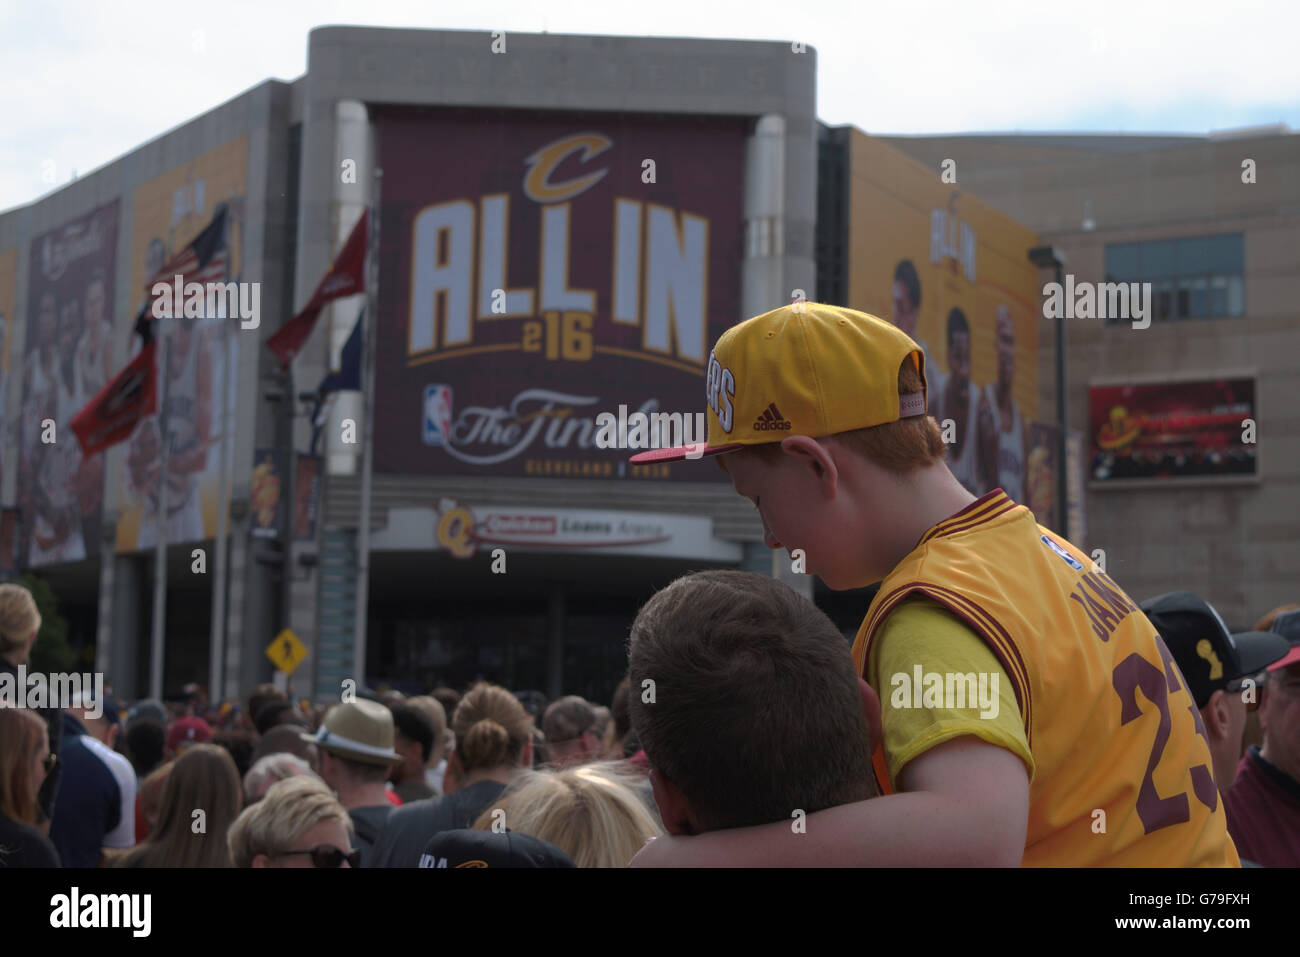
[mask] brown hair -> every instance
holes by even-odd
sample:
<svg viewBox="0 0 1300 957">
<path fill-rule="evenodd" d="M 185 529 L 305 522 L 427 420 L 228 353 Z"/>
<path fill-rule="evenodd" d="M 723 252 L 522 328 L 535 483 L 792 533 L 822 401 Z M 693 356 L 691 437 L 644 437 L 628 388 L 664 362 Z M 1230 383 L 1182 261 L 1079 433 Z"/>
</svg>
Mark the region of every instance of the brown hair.
<svg viewBox="0 0 1300 957">
<path fill-rule="evenodd" d="M 837 433 L 834 438 L 850 451 L 865 458 L 880 468 L 897 475 L 905 475 L 943 460 L 946 450 L 941 431 L 933 416 L 927 414 L 904 418 L 878 426 Z M 923 391 L 922 376 L 908 356 L 899 368 L 898 393 L 904 395 Z M 777 461 L 783 454 L 779 441 L 746 447 L 732 454 L 754 454 L 768 464 Z"/>
<path fill-rule="evenodd" d="M 784 584 L 751 572 L 719 570 L 684 575 L 654 595 L 640 612 L 631 629 L 629 663 L 631 721 L 653 768 L 680 789 L 701 825 L 710 830 L 789 820 L 796 809 L 807 813 L 873 796 L 875 791 L 862 701 L 848 643 L 825 614 Z"/>
<path fill-rule="evenodd" d="M 26 587 L 11 583 L 0 584 L 0 655 L 7 655 L 25 646 L 29 638 L 40 628 L 41 619 L 31 592 Z"/>
<path fill-rule="evenodd" d="M 518 762 L 526 742 L 531 739 L 533 728 L 532 719 L 515 696 L 505 688 L 481 682 L 469 690 L 456 708 L 452 724 L 456 742 L 455 749 L 462 771 L 466 773 L 482 768 L 491 768 Z"/>
<path fill-rule="evenodd" d="M 118 860 L 121 867 L 231 867 L 231 858 L 226 833 L 241 811 L 243 795 L 239 776 L 230 752 L 218 745 L 206 744 L 192 745 L 176 758 L 162 787 L 157 824 L 145 842 Z M 195 834 L 196 819 L 194 812 L 202 810 L 204 830 Z"/>
<path fill-rule="evenodd" d="M 0 707 L 0 815 L 28 825 L 36 825 L 38 805 L 33 798 L 29 776 L 31 765 L 43 742 L 48 745 L 47 728 L 43 718 L 27 708 Z"/>
<path fill-rule="evenodd" d="M 1258 620 L 1255 624 L 1253 630 L 1263 632 L 1267 632 L 1271 631 L 1276 618 L 1287 612 L 1300 610 L 1300 604 L 1284 604 L 1273 609 Z"/>
</svg>

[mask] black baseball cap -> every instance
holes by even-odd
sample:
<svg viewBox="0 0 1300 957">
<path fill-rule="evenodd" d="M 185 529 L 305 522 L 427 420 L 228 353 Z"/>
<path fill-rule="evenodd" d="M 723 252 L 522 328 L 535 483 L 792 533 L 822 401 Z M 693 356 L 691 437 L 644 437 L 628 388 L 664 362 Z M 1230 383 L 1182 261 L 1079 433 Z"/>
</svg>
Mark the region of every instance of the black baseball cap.
<svg viewBox="0 0 1300 957">
<path fill-rule="evenodd" d="M 439 832 L 427 844 L 418 864 L 419 868 L 575 868 L 575 864 L 563 851 L 549 843 L 533 837 L 508 830 L 500 832 L 470 829 L 455 829 Z"/>
<path fill-rule="evenodd" d="M 1198 708 L 1204 707 L 1214 692 L 1224 688 L 1232 681 L 1259 673 L 1288 653 L 1290 644 L 1279 634 L 1252 631 L 1231 633 L 1213 606 L 1189 590 L 1164 594 L 1144 601 L 1139 607 L 1159 632 L 1185 678 Z"/>
</svg>

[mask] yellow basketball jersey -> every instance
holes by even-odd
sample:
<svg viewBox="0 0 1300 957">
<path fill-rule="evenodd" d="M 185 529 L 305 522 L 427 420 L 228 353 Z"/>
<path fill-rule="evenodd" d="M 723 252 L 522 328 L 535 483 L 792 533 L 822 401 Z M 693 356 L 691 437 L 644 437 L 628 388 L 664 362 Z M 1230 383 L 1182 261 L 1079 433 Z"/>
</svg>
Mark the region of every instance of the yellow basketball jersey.
<svg viewBox="0 0 1300 957">
<path fill-rule="evenodd" d="M 994 652 L 1014 686 L 1036 770 L 1032 781 L 1024 866 L 1240 866 L 1211 772 L 1212 761 L 1200 714 L 1173 659 L 1154 628 L 1127 595 L 1082 552 L 1036 523 L 1032 513 L 997 489 L 930 530 L 884 581 L 853 644 L 854 663 L 863 675 L 872 640 L 891 611 L 910 596 L 924 595 L 961 616 Z"/>
</svg>

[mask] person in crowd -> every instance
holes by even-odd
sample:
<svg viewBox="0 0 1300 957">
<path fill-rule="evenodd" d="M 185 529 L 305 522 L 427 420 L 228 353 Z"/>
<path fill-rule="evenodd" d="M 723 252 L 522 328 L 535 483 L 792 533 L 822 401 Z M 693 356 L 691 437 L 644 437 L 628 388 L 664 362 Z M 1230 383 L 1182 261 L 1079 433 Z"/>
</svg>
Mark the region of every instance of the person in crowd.
<svg viewBox="0 0 1300 957">
<path fill-rule="evenodd" d="M 393 807 L 385 786 L 390 769 L 402 759 L 393 748 L 394 728 L 392 715 L 388 708 L 377 702 L 359 698 L 335 706 L 329 711 L 321 728 L 315 735 L 303 735 L 317 747 L 319 754 L 318 773 L 348 812 L 354 825 L 357 847 L 360 851 L 362 866 L 371 866 L 371 850 Z"/>
<path fill-rule="evenodd" d="M 265 683 L 256 687 L 250 695 L 248 701 L 248 708 L 245 713 L 247 718 L 250 722 L 255 722 L 258 715 L 264 707 L 274 701 L 288 701 L 286 693 L 277 688 L 273 684 Z"/>
<path fill-rule="evenodd" d="M 602 705 L 592 705 L 596 716 L 596 722 L 593 726 L 593 730 L 597 733 L 600 744 L 600 757 L 604 757 L 604 742 L 608 736 L 610 727 L 612 723 L 612 712 L 609 707 Z"/>
<path fill-rule="evenodd" d="M 252 755 L 258 739 L 255 733 L 246 731 L 224 729 L 215 731 L 210 742 L 226 749 L 231 755 L 241 780 L 251 767 Z"/>
<path fill-rule="evenodd" d="M 18 667 L 26 665 L 40 629 L 41 618 L 30 590 L 18 584 L 0 583 L 0 673 L 9 675 L 16 683 Z M 49 751 L 55 758 L 53 768 L 42 782 L 37 816 L 38 822 L 47 827 L 52 818 L 54 804 L 62 773 L 58 759 L 61 749 L 63 718 L 57 707 L 37 709 L 37 713 L 46 723 Z"/>
<path fill-rule="evenodd" d="M 137 841 L 145 840 L 157 823 L 160 810 L 163 787 L 174 765 L 174 761 L 169 761 L 158 766 L 140 782 L 139 791 L 136 803 L 135 823 Z"/>
<path fill-rule="evenodd" d="M 720 570 L 684 575 L 654 595 L 636 616 L 629 638 L 629 674 L 632 688 L 653 680 L 656 693 L 653 703 L 636 694 L 629 698 L 632 723 L 649 757 L 653 792 L 667 833 L 681 835 L 781 821 L 873 797 L 876 793 L 868 741 L 869 714 L 878 722 L 879 700 L 858 676 L 842 633 L 820 609 L 784 584 L 751 572 Z"/>
<path fill-rule="evenodd" d="M 297 867 L 358 867 L 361 855 L 352 848 L 353 819 L 324 782 L 313 775 L 298 775 L 273 783 L 262 800 L 244 810 L 230 827 L 226 838 L 233 865 L 238 868 Z"/>
<path fill-rule="evenodd" d="M 640 780 L 611 763 L 598 763 L 551 771 L 534 771 L 523 774 L 473 825 L 478 830 L 508 829 L 543 840 L 561 849 L 579 867 L 625 867 L 646 842 L 663 834 L 661 826 L 634 790 Z"/>
<path fill-rule="evenodd" d="M 304 739 L 300 728 L 294 725 L 281 725 L 272 728 L 260 738 L 253 752 L 251 760 L 255 763 L 262 758 L 275 753 L 288 752 L 306 761 L 314 770 L 318 762 L 318 752 L 314 745 Z"/>
<path fill-rule="evenodd" d="M 429 720 L 434 732 L 433 745 L 424 772 L 424 779 L 431 791 L 430 796 L 442 796 L 449 737 L 446 713 L 441 703 L 431 695 L 411 697 L 407 704 L 422 712 Z"/>
<path fill-rule="evenodd" d="M 1263 734 L 1263 746 L 1251 746 L 1238 763 L 1236 784 L 1224 796 L 1229 831 L 1242 858 L 1265 867 L 1300 867 L 1300 609 L 1273 613 L 1272 630 L 1289 643 L 1286 655 L 1269 666 L 1260 697 L 1258 715 Z"/>
<path fill-rule="evenodd" d="M 903 259 L 896 264 L 891 291 L 892 308 L 891 313 L 891 322 L 917 343 L 923 353 L 926 379 L 931 383 L 931 393 L 938 394 L 942 389 L 942 373 L 932 360 L 926 343 L 915 334 L 920 319 L 921 287 L 918 273 L 911 259 Z"/>
<path fill-rule="evenodd" d="M 1213 781 L 1222 793 L 1233 787 L 1242 750 L 1242 739 L 1248 712 L 1257 699 L 1259 678 L 1267 666 L 1282 658 L 1290 649 L 1285 639 L 1273 633 L 1252 631 L 1230 634 L 1214 607 L 1190 591 L 1179 591 L 1148 599 L 1139 606 L 1161 636 L 1187 682 L 1199 712 L 1213 762 Z"/>
<path fill-rule="evenodd" d="M 47 725 L 38 714 L 27 708 L 0 707 L 0 869 L 36 867 L 54 868 L 60 866 L 59 856 L 52 842 L 37 826 L 40 810 L 39 797 L 42 784 L 57 760 L 49 751 Z"/>
<path fill-rule="evenodd" d="M 245 806 L 249 806 L 263 799 L 268 789 L 277 782 L 298 775 L 315 775 L 308 762 L 293 754 L 285 752 L 276 752 L 259 759 L 247 772 L 243 780 Z"/>
<path fill-rule="evenodd" d="M 435 834 L 444 830 L 469 827 L 492 802 L 496 800 L 517 773 L 532 766 L 533 721 L 518 699 L 509 690 L 483 682 L 468 691 L 458 706 L 451 721 L 457 744 L 449 761 L 445 797 L 415 801 L 394 811 L 375 844 L 374 867 L 417 867 L 424 848 Z"/>
<path fill-rule="evenodd" d="M 148 838 L 133 849 L 116 857 L 114 865 L 124 867 L 228 867 L 232 864 L 225 836 L 242 809 L 242 796 L 238 771 L 229 752 L 216 744 L 198 744 L 187 749 L 175 760 L 162 788 L 156 825 L 151 828 Z"/>
<path fill-rule="evenodd" d="M 595 709 L 581 696 L 571 695 L 559 699 L 551 704 L 544 713 L 542 728 L 548 751 L 548 762 L 557 767 L 570 767 L 600 759 L 602 746 Z"/>
<path fill-rule="evenodd" d="M 168 730 L 165 746 L 165 755 L 170 761 L 189 747 L 210 741 L 212 737 L 212 728 L 203 718 L 190 715 L 184 715 L 174 720 Z"/>
<path fill-rule="evenodd" d="M 136 774 L 138 782 L 146 777 L 163 762 L 166 738 L 166 732 L 163 724 L 151 716 L 140 716 L 132 718 L 129 713 L 124 736 L 124 751 Z"/>
<path fill-rule="evenodd" d="M 390 780 L 397 795 L 403 803 L 433 797 L 434 792 L 425 781 L 425 769 L 432 754 L 435 741 L 435 731 L 432 723 L 423 711 L 405 702 L 389 705 L 394 724 L 394 748 L 402 759 L 390 772 Z"/>
<path fill-rule="evenodd" d="M 271 728 L 281 725 L 288 725 L 304 730 L 308 724 L 296 704 L 287 700 L 277 699 L 267 703 L 255 717 L 255 725 L 258 735 L 266 735 Z"/>
<path fill-rule="evenodd" d="M 110 698 L 94 702 L 84 694 L 77 697 L 64 712 L 63 748 L 58 761 L 64 768 L 64 777 L 51 826 L 50 835 L 64 867 L 97 867 L 106 850 L 131 848 L 136 842 L 134 806 L 137 788 L 136 774 L 129 761 L 114 749 L 120 727 L 117 706 Z"/>
<path fill-rule="evenodd" d="M 446 715 L 453 717 L 463 695 L 453 689 L 445 686 L 440 686 L 431 691 L 431 696 L 437 700 L 442 704 Z"/>
</svg>

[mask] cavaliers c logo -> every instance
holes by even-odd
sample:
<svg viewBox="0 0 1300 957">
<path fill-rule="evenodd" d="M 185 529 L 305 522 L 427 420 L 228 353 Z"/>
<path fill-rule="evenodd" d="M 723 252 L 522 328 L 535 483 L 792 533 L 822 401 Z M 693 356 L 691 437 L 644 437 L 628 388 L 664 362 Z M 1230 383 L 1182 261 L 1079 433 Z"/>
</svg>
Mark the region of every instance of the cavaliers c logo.
<svg viewBox="0 0 1300 957">
<path fill-rule="evenodd" d="M 539 149 L 525 160 L 529 170 L 523 184 L 524 194 L 539 204 L 557 203 L 574 197 L 592 186 L 606 175 L 609 169 L 603 169 L 560 183 L 551 182 L 550 177 L 556 168 L 567 158 L 578 151 L 582 152 L 581 162 L 586 163 L 613 146 L 612 140 L 601 134 L 593 132 L 584 132 L 557 140 Z"/>
</svg>

